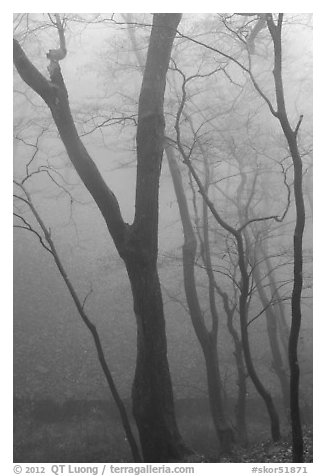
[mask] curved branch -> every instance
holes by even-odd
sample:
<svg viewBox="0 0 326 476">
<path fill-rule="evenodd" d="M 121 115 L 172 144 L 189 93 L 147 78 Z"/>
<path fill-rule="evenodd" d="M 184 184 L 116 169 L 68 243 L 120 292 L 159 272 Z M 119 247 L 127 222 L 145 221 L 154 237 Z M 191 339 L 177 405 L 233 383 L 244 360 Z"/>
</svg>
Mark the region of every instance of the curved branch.
<svg viewBox="0 0 326 476">
<path fill-rule="evenodd" d="M 91 321 L 85 312 L 84 308 L 89 292 L 86 296 L 83 302 L 81 302 L 72 283 L 69 278 L 62 263 L 50 234 L 37 210 L 35 208 L 30 195 L 26 188 L 17 182 L 14 183 L 21 188 L 27 199 L 23 199 L 29 206 L 32 213 L 40 227 L 48 244 L 50 249 L 45 246 L 39 234 L 30 226 L 30 231 L 36 233 L 40 240 L 42 245 L 51 253 L 58 269 L 63 279 L 74 302 L 80 316 L 82 320 L 90 332 L 93 338 L 100 363 L 111 393 L 118 408 L 125 433 L 135 462 L 140 462 L 142 461 L 136 440 L 134 436 L 130 425 L 128 416 L 123 402 L 119 394 L 106 360 L 99 334 L 96 327 Z M 23 218 L 17 215 L 23 222 L 28 224 Z M 26 226 L 22 228 L 28 229 Z"/>
<path fill-rule="evenodd" d="M 12 214 L 17 218 L 21 220 L 24 224 L 25 225 L 17 225 L 13 224 L 14 228 L 20 229 L 24 229 L 36 235 L 39 240 L 42 247 L 52 255 L 54 255 L 53 254 L 50 248 L 48 248 L 44 242 L 42 237 L 27 221 L 27 220 L 20 215 L 15 212 Z M 26 203 L 28 203 L 27 200 Z"/>
<path fill-rule="evenodd" d="M 178 31 L 178 35 L 182 38 L 184 38 L 190 41 L 214 52 L 231 61 L 241 68 L 245 72 L 248 74 L 255 88 L 259 94 L 266 103 L 269 108 L 274 117 L 279 117 L 279 113 L 278 110 L 275 110 L 270 100 L 262 90 L 256 80 L 250 68 L 244 65 L 234 57 L 225 53 L 218 49 L 186 35 Z"/>
<path fill-rule="evenodd" d="M 52 67 L 50 73 L 52 81 L 48 81 L 34 66 L 27 57 L 18 42 L 14 39 L 14 63 L 21 78 L 38 94 L 42 97 L 49 107 L 57 127 L 70 159 L 82 181 L 90 193 L 97 204 L 105 220 L 109 230 L 120 256 L 124 256 L 125 241 L 127 230 L 127 226 L 123 221 L 118 201 L 113 193 L 105 182 L 96 165 L 88 153 L 78 134 L 71 112 L 67 92 L 58 62 L 52 61 Z"/>
</svg>

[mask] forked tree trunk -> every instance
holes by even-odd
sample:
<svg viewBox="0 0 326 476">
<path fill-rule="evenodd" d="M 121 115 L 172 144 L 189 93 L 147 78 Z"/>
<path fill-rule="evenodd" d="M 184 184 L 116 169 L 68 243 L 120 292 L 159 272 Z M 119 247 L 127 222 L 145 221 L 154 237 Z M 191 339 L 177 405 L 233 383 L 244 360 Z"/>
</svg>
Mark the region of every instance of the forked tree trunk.
<svg viewBox="0 0 326 476">
<path fill-rule="evenodd" d="M 284 408 L 287 414 L 288 413 L 289 405 L 289 384 L 280 349 L 277 331 L 277 318 L 273 310 L 265 291 L 262 281 L 261 273 L 260 269 L 261 265 L 260 257 L 258 251 L 262 247 L 259 242 L 259 238 L 255 235 L 254 245 L 250 245 L 250 238 L 247 229 L 243 229 L 243 233 L 246 246 L 246 254 L 251 256 L 254 264 L 252 268 L 252 274 L 258 293 L 259 298 L 262 304 L 265 313 L 266 319 L 267 335 L 271 351 L 273 368 L 279 380 L 283 399 Z M 242 219 L 240 207 L 239 206 L 241 202 L 238 199 L 238 211 L 240 220 Z M 241 168 L 241 178 L 245 175 Z M 245 218 L 248 219 L 247 215 Z"/>
<path fill-rule="evenodd" d="M 241 273 L 242 282 L 241 283 L 241 292 L 239 302 L 240 321 L 242 342 L 245 360 L 249 375 L 257 391 L 263 399 L 265 403 L 270 418 L 271 432 L 273 441 L 277 441 L 281 438 L 280 431 L 279 419 L 272 397 L 261 381 L 257 373 L 252 359 L 248 331 L 248 308 L 249 286 L 249 278 L 244 258 L 243 238 L 240 232 L 236 234 L 239 262 L 239 266 Z"/>
<path fill-rule="evenodd" d="M 282 354 L 280 350 L 277 332 L 277 317 L 274 313 L 262 283 L 261 272 L 257 263 L 253 268 L 253 276 L 257 289 L 260 300 L 265 311 L 267 331 L 272 357 L 272 362 L 273 368 L 279 380 L 282 394 L 284 408 L 287 414 L 289 410 L 289 382 L 283 362 Z"/>
<path fill-rule="evenodd" d="M 249 340 L 248 329 L 248 309 L 249 287 L 249 276 L 246 263 L 243 236 L 242 232 L 244 227 L 236 229 L 223 220 L 210 200 L 200 179 L 189 158 L 183 153 L 184 161 L 189 169 L 198 187 L 200 192 L 217 222 L 227 231 L 234 236 L 237 244 L 238 263 L 241 275 L 241 279 L 239 305 L 240 323 L 242 343 L 244 356 L 248 373 L 257 391 L 264 401 L 270 418 L 271 433 L 273 441 L 277 441 L 281 438 L 280 431 L 279 418 L 271 396 L 264 386 L 257 373 L 252 359 Z M 182 151 L 182 146 L 180 142 L 180 135 L 179 136 L 178 144 Z"/>
<path fill-rule="evenodd" d="M 214 308 L 213 284 L 210 279 L 210 306 L 212 314 L 212 329 L 209 331 L 206 326 L 198 296 L 195 275 L 195 264 L 197 243 L 195 234 L 191 220 L 186 196 L 184 191 L 180 169 L 174 154 L 174 151 L 167 139 L 165 149 L 179 209 L 180 216 L 182 224 L 184 237 L 183 252 L 183 269 L 184 285 L 187 303 L 190 315 L 195 332 L 205 358 L 209 404 L 213 422 L 217 437 L 220 443 L 220 454 L 226 454 L 231 453 L 234 439 L 232 429 L 227 421 L 222 394 L 222 387 L 220 375 L 217 348 L 217 314 Z"/>
<path fill-rule="evenodd" d="M 277 442 L 280 438 L 280 427 L 278 414 L 271 395 L 261 381 L 257 373 L 252 359 L 248 331 L 248 317 L 249 295 L 249 281 L 248 266 L 251 246 L 247 230 L 244 225 L 248 222 L 248 211 L 253 194 L 255 190 L 256 176 L 252 184 L 252 190 L 244 202 L 244 194 L 247 182 L 247 176 L 244 169 L 242 160 L 237 158 L 239 165 L 241 179 L 237 191 L 237 206 L 240 225 L 240 230 L 237 230 L 234 236 L 236 237 L 239 260 L 239 265 L 241 277 L 239 308 L 241 329 L 242 342 L 247 369 L 256 389 L 264 401 L 270 418 L 272 439 Z M 268 325 L 268 333 L 273 352 L 275 349 L 273 338 L 277 336 L 271 332 L 271 326 Z M 257 266 L 253 268 L 253 273 L 256 273 L 256 279 L 259 274 L 259 270 Z"/>
<path fill-rule="evenodd" d="M 186 99 L 186 95 L 185 84 L 183 84 L 182 93 L 182 97 L 176 117 L 175 127 L 177 138 L 177 144 L 184 162 L 188 168 L 198 187 L 199 191 L 206 203 L 217 223 L 221 226 L 235 238 L 237 246 L 238 261 L 241 277 L 239 307 L 241 335 L 245 362 L 247 367 L 248 373 L 257 391 L 264 400 L 270 418 L 272 439 L 277 442 L 280 438 L 280 432 L 279 419 L 271 396 L 262 383 L 255 369 L 251 355 L 248 331 L 248 310 L 249 288 L 249 274 L 248 274 L 242 233 L 243 227 L 237 229 L 228 224 L 219 214 L 213 203 L 210 199 L 202 182 L 190 158 L 187 154 L 181 141 L 180 130 L 180 119 Z"/>
<path fill-rule="evenodd" d="M 249 443 L 246 418 L 247 390 L 247 381 L 246 383 L 247 376 L 243 354 L 243 350 L 241 340 L 235 327 L 233 321 L 235 310 L 235 305 L 232 309 L 229 304 L 229 300 L 227 294 L 217 287 L 218 293 L 222 297 L 224 309 L 227 316 L 227 327 L 234 343 L 234 354 L 238 377 L 237 381 L 238 389 L 237 401 L 235 407 L 236 425 L 239 439 L 242 446 L 246 447 Z M 226 196 L 229 196 L 230 180 L 226 180 L 227 187 Z M 228 171 L 227 176 L 231 176 L 231 171 L 230 164 L 228 164 Z M 241 193 L 241 188 L 238 186 L 237 195 L 239 197 Z"/>
<path fill-rule="evenodd" d="M 97 204 L 106 222 L 109 231 L 120 255 L 125 262 L 131 284 L 134 300 L 134 307 L 137 319 L 137 358 L 135 379 L 133 389 L 133 408 L 139 432 L 144 461 L 151 462 L 183 461 L 192 452 L 185 447 L 177 428 L 173 400 L 172 387 L 168 363 L 163 307 L 157 268 L 158 226 L 158 201 L 159 183 L 164 142 L 164 124 L 163 105 L 167 71 L 176 30 L 181 18 L 180 14 L 154 14 L 147 58 L 139 101 L 137 139 L 137 173 L 135 219 L 131 226 L 123 222 L 117 199 L 104 181 L 100 173 L 79 137 L 71 114 L 67 92 L 58 61 L 50 51 L 48 55 L 49 63 L 50 80 L 46 79 L 29 61 L 18 42 L 14 40 L 14 63 L 22 79 L 37 93 L 42 97 L 49 107 L 69 157 L 77 172 Z"/>
</svg>

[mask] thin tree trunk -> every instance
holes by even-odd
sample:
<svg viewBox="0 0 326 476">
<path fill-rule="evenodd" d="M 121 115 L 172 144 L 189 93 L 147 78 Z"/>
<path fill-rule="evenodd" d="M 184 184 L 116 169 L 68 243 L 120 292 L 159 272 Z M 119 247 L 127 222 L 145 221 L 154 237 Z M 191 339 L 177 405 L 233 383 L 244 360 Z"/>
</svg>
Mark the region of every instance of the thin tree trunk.
<svg viewBox="0 0 326 476">
<path fill-rule="evenodd" d="M 264 259 L 266 265 L 268 277 L 269 282 L 272 296 L 276 303 L 272 305 L 274 309 L 278 309 L 277 316 L 277 323 L 279 330 L 279 337 L 284 351 L 286 356 L 288 355 L 289 332 L 289 328 L 286 319 L 285 307 L 277 287 L 272 266 L 271 260 L 268 254 L 268 250 L 261 243 L 260 247 L 260 251 Z"/>
<path fill-rule="evenodd" d="M 270 417 L 272 438 L 276 442 L 280 437 L 279 418 L 274 403 L 270 394 L 266 389 L 260 380 L 253 364 L 249 342 L 248 333 L 248 309 L 249 287 L 249 277 L 247 269 L 251 252 L 251 246 L 247 230 L 245 227 L 241 231 L 237 231 L 236 236 L 239 260 L 239 266 L 241 274 L 240 305 L 240 317 L 242 333 L 242 341 L 244 348 L 245 358 L 248 372 L 258 392 L 263 399 L 267 408 Z M 238 161 L 241 179 L 237 190 L 236 197 L 237 207 L 240 227 L 243 227 L 245 223 L 248 223 L 248 212 L 251 200 L 254 194 L 257 176 L 254 177 L 250 194 L 244 202 L 244 195 L 247 182 L 247 176 L 244 169 L 242 159 L 236 157 Z M 274 335 L 271 331 L 271 323 L 269 320 L 268 325 L 268 333 L 273 354 L 276 345 L 273 339 Z M 253 269 L 253 274 L 256 270 L 256 278 L 259 272 L 257 267 Z"/>
<path fill-rule="evenodd" d="M 262 284 L 262 280 L 260 270 L 256 259 L 256 265 L 254 265 L 252 272 L 253 276 L 262 305 L 265 310 L 267 333 L 271 349 L 273 366 L 275 372 L 279 380 L 283 399 L 283 403 L 286 413 L 288 413 L 289 407 L 289 383 L 279 346 L 277 331 L 277 317 L 272 309 L 270 301 L 269 301 Z"/>
<path fill-rule="evenodd" d="M 208 374 L 208 384 L 210 400 L 218 402 L 216 406 L 220 413 L 219 422 L 217 419 L 218 415 L 214 416 L 214 411 L 212 408 L 212 413 L 214 417 L 219 424 L 220 432 L 221 448 L 224 452 L 231 449 L 234 438 L 232 429 L 227 423 L 225 416 L 225 410 L 222 395 L 222 383 L 220 375 L 217 345 L 219 319 L 216 304 L 215 294 L 216 290 L 214 273 L 212 267 L 210 246 L 209 233 L 208 207 L 204 199 L 202 200 L 203 214 L 203 240 L 200 236 L 203 263 L 204 263 L 209 285 L 209 299 L 212 322 L 212 326 L 209 337 L 210 339 L 210 351 L 209 355 L 211 355 L 210 362 L 206 362 Z M 202 155 L 204 166 L 205 181 L 204 185 L 206 193 L 208 193 L 210 182 L 210 170 L 206 155 L 200 139 L 198 139 L 198 144 Z M 212 383 L 213 387 L 210 385 L 209 378 L 211 374 L 216 375 L 215 379 Z M 194 134 L 194 129 L 191 117 L 188 117 L 193 132 Z M 213 364 L 216 370 L 210 369 Z"/>
<path fill-rule="evenodd" d="M 208 331 L 204 319 L 198 297 L 195 276 L 195 263 L 197 243 L 195 234 L 191 220 L 186 196 L 183 187 L 181 173 L 178 164 L 174 155 L 174 151 L 167 139 L 165 149 L 177 199 L 183 230 L 184 237 L 183 252 L 183 271 L 185 292 L 190 315 L 197 338 L 204 354 L 207 377 L 208 394 L 211 413 L 217 437 L 220 442 L 220 452 L 226 454 L 232 452 L 233 432 L 226 418 L 221 389 L 222 387 L 220 375 L 217 348 L 217 313 L 214 307 L 215 301 L 213 294 L 215 289 L 210 288 L 210 301 L 212 313 L 212 330 Z"/>
<path fill-rule="evenodd" d="M 189 155 L 185 151 L 184 147 L 181 141 L 180 124 L 180 119 L 186 100 L 186 95 L 185 78 L 182 87 L 182 95 L 178 111 L 176 117 L 175 126 L 178 148 L 182 156 L 184 162 L 188 168 L 198 187 L 201 194 L 217 223 L 221 226 L 228 232 L 233 235 L 236 240 L 240 273 L 241 273 L 241 292 L 239 300 L 239 307 L 241 334 L 245 360 L 248 372 L 258 392 L 264 400 L 270 417 L 272 437 L 274 441 L 280 440 L 280 429 L 278 416 L 272 399 L 259 378 L 256 372 L 251 356 L 248 332 L 247 326 L 249 289 L 249 277 L 248 275 L 242 236 L 243 226 L 237 229 L 228 224 L 219 214 L 213 203 L 208 196 L 202 183 L 193 165 Z"/>
<path fill-rule="evenodd" d="M 267 333 L 272 356 L 273 367 L 280 383 L 284 406 L 286 413 L 289 407 L 289 388 L 288 381 L 279 346 L 277 331 L 277 319 L 271 308 L 271 304 L 268 299 L 263 286 L 260 269 L 261 264 L 259 260 L 258 250 L 259 246 L 257 237 L 255 237 L 255 245 L 251 245 L 247 229 L 243 229 L 243 234 L 246 246 L 246 255 L 253 258 L 252 274 L 262 305 L 265 310 Z M 242 210 L 241 203 L 241 196 L 244 190 L 244 186 L 246 182 L 246 175 L 242 167 L 242 164 L 239 160 L 241 179 L 241 183 L 239 188 L 237 201 L 238 205 L 238 214 L 241 225 L 248 220 L 248 203 Z M 254 191 L 255 180 L 253 186 L 251 196 Z"/>
<path fill-rule="evenodd" d="M 222 392 L 221 378 L 219 368 L 219 364 L 217 351 L 216 340 L 211 338 L 207 346 L 203 351 L 205 358 L 208 392 L 210 408 L 215 428 L 217 428 L 218 433 L 218 437 L 220 441 L 220 455 L 226 455 L 231 453 L 234 440 L 233 431 L 226 419 Z"/>
<path fill-rule="evenodd" d="M 280 432 L 279 419 L 271 396 L 264 386 L 259 378 L 253 363 L 250 348 L 248 329 L 248 307 L 249 285 L 249 279 L 244 258 L 243 240 L 241 234 L 237 233 L 236 239 L 238 248 L 239 264 L 242 279 L 241 286 L 241 291 L 239 303 L 240 320 L 242 341 L 243 348 L 247 369 L 250 377 L 257 391 L 263 399 L 265 403 L 270 419 L 271 429 L 271 434 L 274 441 L 278 441 L 281 437 Z"/>
<path fill-rule="evenodd" d="M 219 286 L 216 285 L 217 291 L 222 298 L 225 312 L 227 316 L 227 327 L 233 340 L 235 349 L 234 353 L 238 376 L 238 392 L 237 401 L 235 409 L 236 420 L 236 424 L 241 444 L 246 447 L 249 442 L 248 437 L 246 417 L 247 389 L 246 378 L 247 378 L 245 364 L 243 357 L 243 353 L 242 344 L 237 331 L 233 323 L 233 318 L 236 307 L 230 308 L 228 297 L 226 293 L 221 290 Z M 226 197 L 228 193 L 230 181 L 228 177 L 226 184 Z M 242 183 L 237 192 L 237 197 L 240 197 Z M 228 171 L 227 176 L 230 177 L 230 165 L 228 162 Z"/>
<path fill-rule="evenodd" d="M 267 24 L 273 41 L 274 51 L 274 68 L 273 72 L 277 105 L 277 116 L 287 141 L 292 158 L 294 174 L 294 192 L 296 212 L 296 221 L 293 240 L 294 262 L 293 278 L 294 278 L 291 304 L 292 308 L 292 317 L 289 341 L 290 391 L 290 400 L 292 431 L 293 451 L 293 462 L 303 462 L 303 437 L 302 432 L 299 399 L 300 370 L 298 360 L 298 346 L 301 324 L 301 297 L 303 281 L 302 273 L 303 269 L 303 236 L 305 224 L 305 209 L 303 195 L 302 162 L 297 142 L 297 137 L 303 116 L 301 116 L 295 128 L 291 128 L 288 118 L 285 103 L 282 73 L 282 33 L 283 13 L 278 14 L 278 21 L 274 24 L 273 15 L 269 13 L 267 15 Z"/>
<path fill-rule="evenodd" d="M 67 274 L 62 263 L 50 234 L 43 221 L 33 204 L 31 197 L 24 186 L 19 185 L 23 191 L 27 198 L 27 202 L 36 220 L 40 226 L 48 243 L 50 248 L 48 251 L 50 251 L 60 273 L 74 302 L 78 312 L 81 318 L 92 335 L 98 356 L 99 361 L 112 395 L 119 412 L 121 420 L 132 454 L 134 462 L 142 462 L 142 460 L 136 440 L 133 434 L 126 409 L 118 391 L 105 357 L 100 337 L 96 327 L 90 320 L 84 311 L 84 307 L 80 301 L 74 287 Z"/>
<path fill-rule="evenodd" d="M 235 358 L 238 376 L 238 396 L 235 410 L 236 420 L 236 424 L 241 444 L 246 447 L 249 442 L 248 437 L 246 417 L 247 388 L 246 379 L 246 373 L 245 364 L 243 358 L 243 351 L 241 342 L 239 338 L 238 333 L 233 324 L 234 309 L 230 309 L 226 293 L 221 292 L 222 300 L 223 298 L 224 307 L 227 317 L 227 326 L 233 340 L 235 348 L 234 354 Z"/>
</svg>

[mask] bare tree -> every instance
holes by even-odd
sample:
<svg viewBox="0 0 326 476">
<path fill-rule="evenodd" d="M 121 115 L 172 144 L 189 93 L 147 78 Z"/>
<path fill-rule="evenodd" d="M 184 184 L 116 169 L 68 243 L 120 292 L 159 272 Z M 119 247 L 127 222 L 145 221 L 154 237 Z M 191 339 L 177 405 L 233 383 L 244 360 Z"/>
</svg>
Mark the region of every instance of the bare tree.
<svg viewBox="0 0 326 476">
<path fill-rule="evenodd" d="M 198 296 L 195 273 L 195 266 L 197 243 L 196 237 L 191 218 L 185 193 L 180 169 L 175 154 L 175 150 L 172 142 L 166 137 L 165 146 L 165 151 L 177 200 L 184 237 L 183 252 L 182 251 L 184 288 L 189 312 L 196 336 L 202 349 L 205 361 L 209 402 L 213 422 L 216 434 L 220 444 L 220 454 L 227 454 L 231 452 L 234 438 L 232 429 L 227 419 L 224 407 L 222 392 L 222 385 L 220 373 L 217 345 L 218 321 L 218 315 L 215 302 L 215 290 L 212 278 L 212 270 L 208 271 L 210 302 L 212 325 L 211 329 L 207 328 Z M 133 20 L 131 13 L 124 16 L 128 26 L 128 33 L 139 68 L 143 72 L 145 61 L 139 49 L 134 29 L 130 26 Z M 206 235 L 205 243 L 207 260 L 209 260 L 210 255 L 208 239 Z"/>
<path fill-rule="evenodd" d="M 187 89 L 186 91 L 187 78 L 183 74 L 182 90 L 180 102 L 175 120 L 176 140 L 177 146 L 183 160 L 194 180 L 202 197 L 217 223 L 228 233 L 235 239 L 239 269 L 241 277 L 239 285 L 240 292 L 239 303 L 239 307 L 241 334 L 244 356 L 248 373 L 257 391 L 264 401 L 270 418 L 271 434 L 274 441 L 280 440 L 280 431 L 279 418 L 272 398 L 258 375 L 252 358 L 249 340 L 248 325 L 248 308 L 250 296 L 250 276 L 248 268 L 248 263 L 245 246 L 245 231 L 247 227 L 253 223 L 274 220 L 282 223 L 287 213 L 290 205 L 289 200 L 281 216 L 272 215 L 255 218 L 249 218 L 237 227 L 231 225 L 222 217 L 209 196 L 207 188 L 203 182 L 191 159 L 193 147 L 185 147 L 181 134 L 180 119 L 186 103 Z M 252 198 L 250 195 L 245 206 L 248 208 Z"/>
<path fill-rule="evenodd" d="M 248 75 L 256 91 L 266 104 L 272 116 L 278 120 L 283 132 L 292 158 L 294 173 L 294 193 L 296 212 L 296 220 L 293 239 L 293 251 L 294 261 L 292 301 L 291 299 L 292 313 L 288 355 L 290 370 L 290 401 L 293 447 L 293 462 L 303 462 L 303 442 L 299 403 L 299 390 L 300 372 L 298 360 L 298 346 L 301 324 L 301 297 L 303 281 L 302 273 L 303 269 L 303 236 L 305 224 L 305 209 L 303 195 L 303 185 L 302 160 L 298 145 L 298 134 L 303 118 L 301 114 L 295 126 L 291 126 L 285 102 L 282 68 L 283 59 L 282 50 L 282 33 L 284 13 L 274 14 L 268 13 L 263 17 L 256 13 L 240 13 L 241 16 L 258 16 L 259 28 L 261 33 L 262 20 L 266 21 L 273 47 L 273 67 L 274 89 L 276 100 L 276 108 L 273 102 L 263 90 L 253 72 L 250 48 L 247 47 L 247 57 L 246 64 L 241 62 L 241 58 L 225 52 L 198 39 L 192 38 L 179 32 L 180 36 L 217 54 L 223 58 L 230 61 Z M 242 237 L 236 233 L 244 229 L 236 230 L 224 222 L 216 211 L 211 201 L 206 196 L 208 205 L 217 221 L 220 221 L 221 226 L 227 225 L 226 229 L 235 236 L 239 249 L 239 264 L 241 271 L 244 288 L 248 290 L 245 266 L 240 257 L 243 249 Z M 196 173 L 186 155 L 185 161 L 199 186 L 200 191 L 203 195 L 205 192 Z M 241 35 L 231 29 L 237 40 L 242 43 L 246 43 Z M 240 305 L 245 311 L 246 291 L 240 301 Z M 257 45 L 257 34 L 255 40 L 255 48 Z"/>
<path fill-rule="evenodd" d="M 275 22 L 272 14 L 268 13 L 266 17 L 269 31 L 273 41 L 274 51 L 274 67 L 273 71 L 277 106 L 277 110 L 271 109 L 272 113 L 279 121 L 287 141 L 293 162 L 294 172 L 294 192 L 296 211 L 296 221 L 293 242 L 294 264 L 293 276 L 294 280 L 293 284 L 292 301 L 292 317 L 289 341 L 290 387 L 290 402 L 293 444 L 293 462 L 303 462 L 303 441 L 299 402 L 299 386 L 300 372 L 297 352 L 301 323 L 301 297 L 303 281 L 302 273 L 303 269 L 303 247 L 302 243 L 305 224 L 305 208 L 303 196 L 302 167 L 302 161 L 298 146 L 297 138 L 299 130 L 303 117 L 301 116 L 295 127 L 291 127 L 286 109 L 282 73 L 282 37 L 283 13 L 279 13 Z"/>
<path fill-rule="evenodd" d="M 268 298 L 264 287 L 261 269 L 263 262 L 261 258 L 260 251 L 262 246 L 260 234 L 257 230 L 253 230 L 253 244 L 248 228 L 244 228 L 243 233 L 246 250 L 246 255 L 251 263 L 251 271 L 256 290 L 263 307 L 266 318 L 267 334 L 272 356 L 273 368 L 279 380 L 283 398 L 284 408 L 288 413 L 289 405 L 289 390 L 288 379 L 279 345 L 277 327 L 277 319 L 272 309 L 271 302 Z M 243 158 L 238 157 L 234 150 L 234 155 L 239 165 L 240 181 L 236 196 L 236 203 L 240 224 L 246 223 L 249 219 L 249 206 L 256 191 L 258 175 L 257 170 L 250 186 L 246 189 L 248 178 L 244 167 Z M 287 191 L 287 209 L 290 205 L 290 188 L 287 182 L 285 170 L 282 165 L 282 170 Z M 263 222 L 263 226 L 267 227 L 266 222 Z M 250 216 L 254 215 L 253 209 Z M 253 223 L 251 228 L 254 228 L 255 223 Z"/>
<path fill-rule="evenodd" d="M 100 364 L 103 372 L 120 415 L 121 420 L 132 455 L 135 462 L 141 462 L 142 460 L 135 437 L 133 433 L 125 406 L 120 396 L 105 356 L 100 336 L 95 325 L 89 318 L 85 310 L 86 301 L 89 294 L 87 294 L 83 302 L 79 298 L 74 286 L 70 279 L 60 258 L 50 232 L 39 213 L 36 209 L 30 194 L 23 183 L 14 182 L 19 192 L 13 196 L 21 203 L 27 204 L 29 209 L 41 230 L 41 233 L 27 220 L 21 215 L 15 212 L 14 215 L 18 222 L 13 227 L 29 231 L 37 236 L 43 248 L 51 254 L 73 300 L 80 316 L 82 320 L 88 329 L 94 341 Z"/>
<path fill-rule="evenodd" d="M 136 369 L 132 395 L 133 399 L 133 410 L 139 432 L 144 460 L 148 462 L 183 460 L 192 453 L 184 444 L 177 427 L 174 409 L 171 379 L 167 358 L 167 349 L 163 305 L 157 267 L 158 235 L 158 192 L 164 141 L 164 121 L 163 106 L 166 77 L 172 47 L 177 27 L 181 18 L 181 14 L 154 14 L 152 27 L 142 85 L 139 100 L 137 136 L 137 174 L 135 208 L 135 216 L 132 225 L 125 223 L 122 218 L 118 202 L 114 194 L 107 185 L 79 137 L 69 105 L 68 94 L 61 71 L 59 61 L 65 57 L 64 27 L 59 15 L 55 15 L 54 23 L 59 35 L 60 48 L 48 51 L 50 80 L 43 76 L 30 61 L 17 40 L 14 40 L 14 63 L 20 76 L 48 105 L 71 162 L 99 208 L 120 256 L 124 260 L 132 288 L 137 325 L 137 356 Z"/>
<path fill-rule="evenodd" d="M 233 438 L 233 432 L 226 415 L 224 405 L 222 393 L 222 384 L 221 379 L 217 345 L 218 321 L 218 315 L 215 300 L 215 292 L 214 281 L 211 268 L 209 270 L 209 286 L 211 318 L 211 329 L 207 328 L 198 296 L 195 273 L 195 266 L 197 243 L 196 237 L 189 211 L 187 200 L 183 186 L 181 173 L 179 167 L 173 148 L 168 140 L 165 149 L 176 196 L 184 235 L 184 241 L 182 254 L 183 260 L 183 274 L 185 294 L 191 320 L 198 340 L 202 349 L 205 360 L 207 379 L 208 394 L 211 413 L 217 436 L 220 441 L 220 452 L 226 454 L 232 450 Z M 205 252 L 206 262 L 209 260 L 210 252 L 208 248 L 208 240 L 206 235 L 206 245 Z"/>
</svg>

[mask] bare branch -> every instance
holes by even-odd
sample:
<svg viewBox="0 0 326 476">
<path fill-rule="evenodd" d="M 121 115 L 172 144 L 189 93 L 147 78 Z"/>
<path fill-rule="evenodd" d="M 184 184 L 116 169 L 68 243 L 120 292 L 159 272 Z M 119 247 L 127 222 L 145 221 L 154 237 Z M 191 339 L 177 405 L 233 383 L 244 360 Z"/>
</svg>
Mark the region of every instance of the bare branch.
<svg viewBox="0 0 326 476">
<path fill-rule="evenodd" d="M 303 119 L 303 115 L 300 115 L 300 117 L 294 131 L 295 136 L 296 138 L 299 131 L 299 129 L 301 125 Z"/>
<path fill-rule="evenodd" d="M 89 297 L 93 292 L 93 288 L 91 287 L 90 289 L 83 300 L 82 305 L 82 309 L 84 309 L 86 304 L 87 300 Z"/>
<path fill-rule="evenodd" d="M 255 88 L 259 94 L 267 104 L 273 116 L 278 117 L 278 111 L 274 109 L 273 105 L 269 99 L 263 91 L 257 82 L 250 68 L 244 65 L 234 57 L 225 53 L 218 49 L 186 35 L 178 31 L 178 35 L 182 38 L 184 38 L 190 41 L 214 52 L 231 61 L 237 65 L 245 72 L 248 74 Z"/>
<path fill-rule="evenodd" d="M 53 255 L 51 249 L 47 247 L 43 240 L 42 236 L 37 232 L 35 228 L 33 228 L 31 224 L 23 217 L 15 212 L 14 211 L 13 215 L 24 223 L 24 225 L 13 224 L 14 228 L 23 229 L 27 230 L 36 235 L 40 242 L 43 248 L 51 254 Z M 29 202 L 24 200 L 25 202 L 29 204 Z"/>
</svg>

